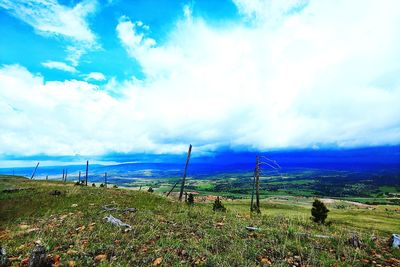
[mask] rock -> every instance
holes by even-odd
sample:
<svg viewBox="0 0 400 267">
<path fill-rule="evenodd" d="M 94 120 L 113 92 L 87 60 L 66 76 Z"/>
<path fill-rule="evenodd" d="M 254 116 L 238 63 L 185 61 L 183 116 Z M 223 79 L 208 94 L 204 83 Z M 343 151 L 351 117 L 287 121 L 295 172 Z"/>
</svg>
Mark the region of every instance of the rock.
<svg viewBox="0 0 400 267">
<path fill-rule="evenodd" d="M 31 267 L 42 267 L 49 266 L 48 262 L 47 261 L 47 257 L 46 252 L 44 247 L 40 244 L 42 242 L 34 242 L 36 243 L 34 248 L 29 259 L 29 263 L 28 266 Z"/>
<path fill-rule="evenodd" d="M 392 234 L 392 235 L 389 242 L 392 247 L 395 248 L 399 248 L 400 246 L 400 235 L 394 234 Z"/>
<path fill-rule="evenodd" d="M 356 248 L 360 248 L 362 246 L 362 242 L 356 234 L 352 234 L 352 237 L 348 239 L 348 243 L 354 247 Z"/>
<path fill-rule="evenodd" d="M 259 228 L 251 226 L 247 226 L 246 229 L 250 231 L 255 231 L 259 230 Z"/>
<path fill-rule="evenodd" d="M 5 248 L 1 247 L 0 248 L 0 267 L 4 267 L 8 266 L 8 260 L 6 255 L 6 251 Z"/>
<path fill-rule="evenodd" d="M 78 207 L 78 204 L 72 204 L 71 207 L 73 208 Z"/>
<path fill-rule="evenodd" d="M 54 190 L 50 192 L 50 195 L 57 196 L 61 195 L 62 193 L 62 192 L 58 190 Z"/>
</svg>

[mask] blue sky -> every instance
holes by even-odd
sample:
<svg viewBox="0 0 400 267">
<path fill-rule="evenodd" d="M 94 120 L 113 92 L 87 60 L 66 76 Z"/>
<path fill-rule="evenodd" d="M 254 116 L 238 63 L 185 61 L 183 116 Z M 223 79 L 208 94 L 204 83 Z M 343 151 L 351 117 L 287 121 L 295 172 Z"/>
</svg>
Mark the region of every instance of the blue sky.
<svg viewBox="0 0 400 267">
<path fill-rule="evenodd" d="M 99 156 L 117 153 L 183 153 L 190 142 L 202 153 L 223 150 L 269 150 L 299 148 L 344 148 L 395 145 L 400 144 L 400 26 L 400 1 L 315 1 L 297 0 L 279 1 L 257 0 L 184 1 L 158 0 L 83 0 L 0 0 L 0 159 L 4 160 L 42 155 L 53 157 L 70 156 Z"/>
</svg>

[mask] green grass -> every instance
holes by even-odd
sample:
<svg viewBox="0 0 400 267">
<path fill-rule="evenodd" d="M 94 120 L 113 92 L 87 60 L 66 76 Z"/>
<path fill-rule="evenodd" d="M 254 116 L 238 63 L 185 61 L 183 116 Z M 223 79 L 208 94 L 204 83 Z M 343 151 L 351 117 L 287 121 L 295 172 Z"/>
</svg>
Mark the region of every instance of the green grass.
<svg viewBox="0 0 400 267">
<path fill-rule="evenodd" d="M 344 208 L 336 209 L 334 205 L 329 205 L 328 225 L 317 225 L 309 219 L 312 198 L 284 197 L 262 199 L 262 215 L 249 214 L 249 200 L 223 201 L 228 211 L 224 213 L 212 212 L 212 203 L 196 204 L 192 207 L 155 193 L 121 189 L 82 187 L 56 182 L 34 181 L 16 177 L 0 176 L 0 190 L 7 188 L 31 188 L 27 190 L 11 193 L 0 192 L 0 242 L 16 265 L 29 256 L 34 241 L 41 240 L 50 256 L 61 255 L 61 264 L 68 264 L 71 260 L 78 266 L 152 266 L 157 259 L 161 259 L 160 266 L 252 266 L 270 263 L 274 266 L 291 266 L 296 263 L 312 266 L 366 266 L 361 260 L 375 261 L 383 265 L 391 265 L 390 258 L 400 258 L 399 250 L 387 248 L 386 242 L 391 233 L 400 232 L 400 208 L 396 206 L 375 206 L 374 210 L 348 205 Z M 105 222 L 103 218 L 110 214 L 133 226 L 132 230 L 126 233 L 120 228 Z M 138 209 L 137 213 L 103 212 L 102 205 L 112 204 L 119 208 L 134 207 Z M 354 232 L 363 240 L 364 246 L 360 249 L 356 249 L 347 244 L 347 238 Z M 260 227 L 260 231 L 249 232 L 244 228 L 250 225 Z M 56 189 L 62 191 L 62 196 L 49 195 L 51 191 Z M 105 255 L 105 260 L 100 262 L 95 260 L 96 255 Z M 321 238 L 315 235 L 324 235 L 330 238 Z M 376 241 L 371 241 L 371 237 L 376 237 Z"/>
</svg>

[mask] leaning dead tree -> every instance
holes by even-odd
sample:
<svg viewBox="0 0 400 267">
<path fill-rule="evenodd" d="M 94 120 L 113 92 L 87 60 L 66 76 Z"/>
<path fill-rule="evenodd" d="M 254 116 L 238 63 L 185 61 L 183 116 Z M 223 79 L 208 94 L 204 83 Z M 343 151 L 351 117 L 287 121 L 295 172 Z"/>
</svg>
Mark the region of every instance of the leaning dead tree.
<svg viewBox="0 0 400 267">
<path fill-rule="evenodd" d="M 33 179 L 36 173 L 36 171 L 40 163 L 41 162 L 38 162 L 31 176 L 31 179 Z"/>
<path fill-rule="evenodd" d="M 260 214 L 260 200 L 259 193 L 260 189 L 259 188 L 260 182 L 261 165 L 265 165 L 273 169 L 279 173 L 280 175 L 279 171 L 281 168 L 279 164 L 275 161 L 268 158 L 264 156 L 259 157 L 257 154 L 256 159 L 256 163 L 254 172 L 253 177 L 253 186 L 251 199 L 250 210 L 251 212 L 255 211 Z M 254 205 L 254 193 L 256 196 L 256 202 Z M 263 161 L 259 161 L 261 157 Z"/>
<path fill-rule="evenodd" d="M 187 155 L 187 157 L 184 172 L 183 177 L 181 183 L 180 193 L 179 198 L 180 202 L 182 199 L 183 193 L 185 185 L 186 176 L 187 174 L 187 170 L 191 154 L 192 146 L 190 143 Z M 180 181 L 181 180 L 178 180 L 167 194 L 168 197 L 170 194 L 175 188 Z"/>
</svg>

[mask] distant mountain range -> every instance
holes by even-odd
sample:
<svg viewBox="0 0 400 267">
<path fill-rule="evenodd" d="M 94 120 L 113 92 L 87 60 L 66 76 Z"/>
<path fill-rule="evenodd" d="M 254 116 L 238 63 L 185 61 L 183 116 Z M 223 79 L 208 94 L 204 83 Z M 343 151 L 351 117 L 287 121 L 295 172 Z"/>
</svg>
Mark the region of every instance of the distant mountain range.
<svg viewBox="0 0 400 267">
<path fill-rule="evenodd" d="M 400 173 L 400 146 L 379 147 L 350 149 L 312 150 L 278 150 L 264 153 L 226 151 L 207 156 L 196 156 L 195 149 L 189 165 L 188 176 L 203 178 L 209 176 L 213 176 L 224 173 L 251 173 L 254 168 L 256 155 L 261 155 L 277 162 L 286 173 L 294 169 L 302 168 L 306 169 L 337 170 L 364 172 L 380 170 L 389 170 L 393 173 Z M 109 155 L 104 159 L 122 163 L 110 165 L 89 165 L 89 181 L 102 181 L 103 174 L 107 171 L 110 182 L 118 183 L 137 178 L 157 178 L 178 177 L 182 176 L 186 155 Z M 85 170 L 84 161 L 82 165 L 54 166 L 39 166 L 35 177 L 42 180 L 47 176 L 51 179 L 61 179 L 63 170 L 68 170 L 68 180 L 77 180 L 79 170 L 83 178 Z M 12 174 L 30 177 L 34 168 L 34 166 L 19 168 L 0 168 L 0 174 Z"/>
</svg>

